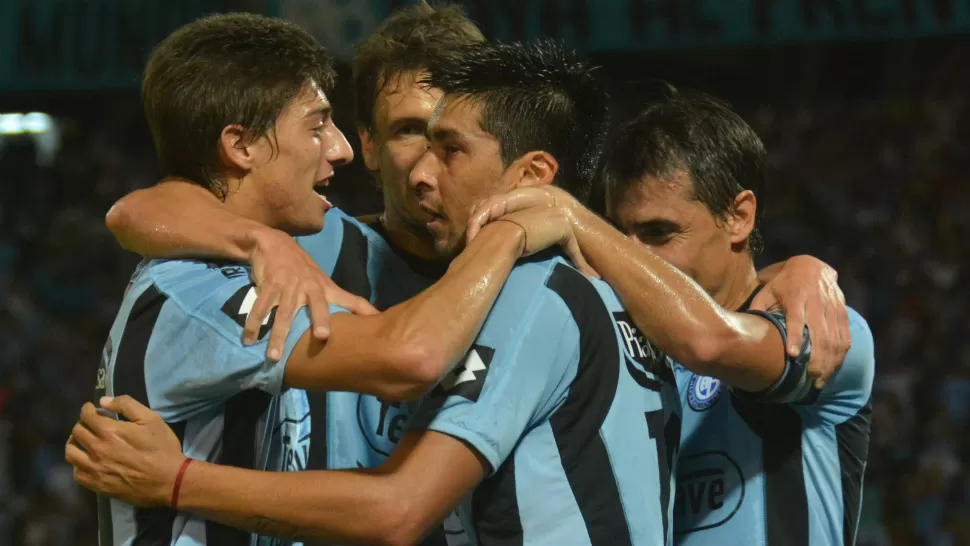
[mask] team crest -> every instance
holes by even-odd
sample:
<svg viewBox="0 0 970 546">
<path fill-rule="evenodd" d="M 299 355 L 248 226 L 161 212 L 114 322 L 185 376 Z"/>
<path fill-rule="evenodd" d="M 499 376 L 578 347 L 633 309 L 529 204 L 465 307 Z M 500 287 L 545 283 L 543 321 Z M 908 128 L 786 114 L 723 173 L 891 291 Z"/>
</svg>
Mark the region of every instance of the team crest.
<svg viewBox="0 0 970 546">
<path fill-rule="evenodd" d="M 697 375 L 696 374 L 691 377 L 688 387 L 688 402 L 690 407 L 696 411 L 702 411 L 706 410 L 715 404 L 718 400 L 720 396 L 721 386 L 721 381 L 715 378 Z"/>
</svg>

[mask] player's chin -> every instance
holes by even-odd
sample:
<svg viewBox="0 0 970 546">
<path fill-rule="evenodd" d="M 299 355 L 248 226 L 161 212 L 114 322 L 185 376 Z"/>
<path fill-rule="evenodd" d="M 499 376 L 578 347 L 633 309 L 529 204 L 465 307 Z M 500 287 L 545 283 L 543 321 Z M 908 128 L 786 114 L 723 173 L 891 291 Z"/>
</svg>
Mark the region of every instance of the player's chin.
<svg viewBox="0 0 970 546">
<path fill-rule="evenodd" d="M 311 235 L 319 232 L 324 228 L 325 220 L 325 210 L 319 207 L 308 207 L 297 215 L 293 215 L 287 222 L 288 226 L 287 232 L 295 236 L 306 235 Z"/>
</svg>

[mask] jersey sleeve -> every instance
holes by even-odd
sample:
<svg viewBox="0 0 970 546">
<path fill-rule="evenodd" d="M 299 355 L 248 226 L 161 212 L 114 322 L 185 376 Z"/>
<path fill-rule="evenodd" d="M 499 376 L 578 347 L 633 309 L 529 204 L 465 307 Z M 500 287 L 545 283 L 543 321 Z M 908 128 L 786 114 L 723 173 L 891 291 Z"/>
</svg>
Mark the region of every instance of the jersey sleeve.
<svg viewBox="0 0 970 546">
<path fill-rule="evenodd" d="M 804 414 L 809 414 L 830 424 L 840 424 L 850 419 L 862 410 L 870 401 L 875 371 L 874 343 L 870 329 L 866 320 L 854 310 L 849 308 L 849 317 L 851 346 L 841 366 L 810 404 L 796 405 L 795 409 Z"/>
<path fill-rule="evenodd" d="M 412 418 L 411 427 L 444 433 L 467 443 L 488 461 L 493 472 L 502 465 L 526 431 L 546 419 L 565 398 L 571 379 L 576 373 L 579 356 L 579 330 L 564 303 L 549 290 L 540 289 L 534 298 L 523 298 L 519 291 L 519 304 L 508 283 L 475 344 L 462 362 L 421 403 Z"/>
<path fill-rule="evenodd" d="M 732 389 L 736 396 L 749 400 L 761 403 L 775 403 L 780 404 L 809 402 L 818 396 L 818 392 L 815 388 L 807 373 L 808 365 L 811 355 L 811 341 L 807 327 L 804 331 L 802 347 L 798 357 L 785 356 L 785 367 L 779 379 L 767 389 L 757 392 L 750 392 L 739 389 Z M 750 309 L 747 313 L 759 316 L 769 321 L 780 333 L 783 346 L 787 346 L 787 324 L 784 315 L 778 311 L 767 312 Z"/>
<path fill-rule="evenodd" d="M 203 412 L 243 391 L 256 389 L 275 395 L 281 391 L 285 365 L 294 347 L 310 326 L 310 320 L 305 307 L 297 313 L 286 340 L 282 357 L 278 363 L 266 358 L 269 335 L 275 316 L 275 309 L 264 321 L 255 344 L 247 346 L 242 343 L 243 328 L 257 297 L 256 287 L 249 281 L 248 268 L 239 266 L 203 269 L 197 266 L 188 270 L 152 274 L 150 290 L 156 290 L 161 305 L 144 354 L 145 382 L 149 404 L 168 421 L 179 421 Z M 344 311 L 331 307 L 331 313 Z"/>
</svg>

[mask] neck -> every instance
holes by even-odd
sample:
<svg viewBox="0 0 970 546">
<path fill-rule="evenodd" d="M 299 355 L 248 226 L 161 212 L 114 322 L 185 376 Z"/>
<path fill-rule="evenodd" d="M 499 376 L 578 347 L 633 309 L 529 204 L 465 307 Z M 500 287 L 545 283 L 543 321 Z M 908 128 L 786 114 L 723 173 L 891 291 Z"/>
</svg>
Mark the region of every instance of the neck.
<svg viewBox="0 0 970 546">
<path fill-rule="evenodd" d="M 748 298 L 757 287 L 759 283 L 756 270 L 753 262 L 746 252 L 737 256 L 725 272 L 725 281 L 721 283 L 719 288 L 712 296 L 721 307 L 727 310 L 737 310 Z"/>
<path fill-rule="evenodd" d="M 224 203 L 227 210 L 237 215 L 257 222 L 266 226 L 275 227 L 272 216 L 258 194 L 253 192 L 257 184 L 245 183 L 243 179 L 231 179 L 226 181 L 226 191 Z"/>
<path fill-rule="evenodd" d="M 381 222 L 391 242 L 403 251 L 411 255 L 424 260 L 438 260 L 439 256 L 435 251 L 431 237 L 429 233 L 416 234 L 414 227 L 397 216 L 384 213 L 381 217 Z"/>
</svg>

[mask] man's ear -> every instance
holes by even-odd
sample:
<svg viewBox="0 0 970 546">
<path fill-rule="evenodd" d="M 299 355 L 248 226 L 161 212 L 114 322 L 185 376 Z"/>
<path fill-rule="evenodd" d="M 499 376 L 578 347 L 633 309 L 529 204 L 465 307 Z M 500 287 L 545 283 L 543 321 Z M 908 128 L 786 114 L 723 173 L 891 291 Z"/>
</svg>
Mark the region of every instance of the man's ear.
<svg viewBox="0 0 970 546">
<path fill-rule="evenodd" d="M 254 157 L 252 148 L 246 130 L 241 125 L 233 124 L 225 127 L 220 134 L 219 149 L 221 159 L 230 169 L 244 171 L 249 171 L 253 167 Z"/>
<path fill-rule="evenodd" d="M 757 209 L 757 201 L 753 192 L 749 190 L 744 190 L 737 195 L 726 220 L 726 227 L 732 245 L 740 245 L 745 243 L 750 235 L 754 228 Z"/>
<path fill-rule="evenodd" d="M 361 145 L 361 155 L 368 171 L 374 172 L 379 170 L 379 166 L 377 158 L 376 144 L 371 133 L 371 130 L 360 123 L 357 127 Z"/>
<path fill-rule="evenodd" d="M 515 187 L 539 187 L 553 184 L 559 168 L 558 162 L 550 153 L 543 151 L 534 151 L 526 154 L 516 161 L 519 172 L 519 180 L 515 183 Z"/>
</svg>

